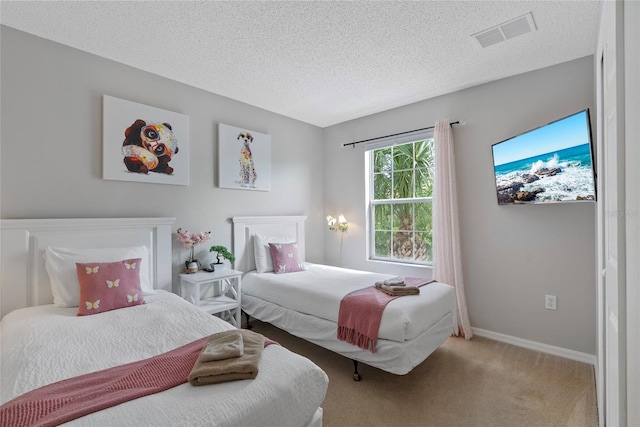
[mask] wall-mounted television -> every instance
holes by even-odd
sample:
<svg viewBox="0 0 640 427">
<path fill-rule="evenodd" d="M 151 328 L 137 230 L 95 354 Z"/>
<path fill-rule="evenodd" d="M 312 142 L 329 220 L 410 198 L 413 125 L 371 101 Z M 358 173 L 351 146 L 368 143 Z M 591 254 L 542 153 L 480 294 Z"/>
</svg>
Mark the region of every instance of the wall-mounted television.
<svg viewBox="0 0 640 427">
<path fill-rule="evenodd" d="M 492 149 L 497 196 L 499 204 L 537 204 L 580 201 L 595 201 L 596 197 L 594 165 L 592 155 L 592 144 L 589 109 L 582 111 L 492 145 Z"/>
</svg>

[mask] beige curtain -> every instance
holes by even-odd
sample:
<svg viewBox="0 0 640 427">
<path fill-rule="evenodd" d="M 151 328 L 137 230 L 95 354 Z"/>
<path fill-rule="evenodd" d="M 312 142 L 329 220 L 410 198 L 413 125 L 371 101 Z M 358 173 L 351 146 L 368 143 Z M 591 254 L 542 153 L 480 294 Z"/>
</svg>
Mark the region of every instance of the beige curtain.
<svg viewBox="0 0 640 427">
<path fill-rule="evenodd" d="M 436 281 L 452 285 L 456 292 L 456 307 L 454 315 L 454 335 L 463 335 L 467 340 L 473 336 L 468 316 L 463 277 L 461 258 L 455 165 L 453 133 L 448 119 L 437 121 L 434 129 L 435 167 L 433 203 L 433 248 L 434 266 L 433 277 Z"/>
</svg>

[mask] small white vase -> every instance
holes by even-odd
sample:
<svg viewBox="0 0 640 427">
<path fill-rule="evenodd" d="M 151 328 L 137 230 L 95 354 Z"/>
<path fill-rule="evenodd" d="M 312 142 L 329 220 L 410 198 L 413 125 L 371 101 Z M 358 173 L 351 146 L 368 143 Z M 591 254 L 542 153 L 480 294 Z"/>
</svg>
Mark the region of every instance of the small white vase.
<svg viewBox="0 0 640 427">
<path fill-rule="evenodd" d="M 187 265 L 186 273 L 196 273 L 198 270 L 198 263 L 196 262 L 192 262 Z"/>
</svg>

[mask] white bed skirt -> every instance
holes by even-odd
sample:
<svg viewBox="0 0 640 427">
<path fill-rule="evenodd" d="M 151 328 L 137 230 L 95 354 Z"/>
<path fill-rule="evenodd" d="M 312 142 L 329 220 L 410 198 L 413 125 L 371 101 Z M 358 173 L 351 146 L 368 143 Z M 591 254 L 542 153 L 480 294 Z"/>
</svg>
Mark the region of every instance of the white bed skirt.
<svg viewBox="0 0 640 427">
<path fill-rule="evenodd" d="M 337 324 L 327 320 L 297 312 L 250 295 L 242 294 L 242 309 L 253 318 L 270 323 L 294 335 L 349 358 L 397 375 L 403 375 L 408 373 L 415 367 L 421 363 L 438 347 L 446 341 L 452 332 L 452 312 L 448 312 L 428 329 L 423 332 L 413 339 L 401 342 L 378 339 L 375 354 L 337 339 Z"/>
<path fill-rule="evenodd" d="M 318 407 L 311 420 L 306 424 L 302 427 L 322 427 L 323 417 L 323 409 L 322 407 Z"/>
</svg>

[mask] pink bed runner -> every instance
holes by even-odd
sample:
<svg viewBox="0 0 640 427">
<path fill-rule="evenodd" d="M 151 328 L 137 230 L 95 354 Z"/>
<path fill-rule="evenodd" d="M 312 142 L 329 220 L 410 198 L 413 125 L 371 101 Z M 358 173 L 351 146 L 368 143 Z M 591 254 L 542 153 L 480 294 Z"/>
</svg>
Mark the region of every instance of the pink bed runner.
<svg viewBox="0 0 640 427">
<path fill-rule="evenodd" d="M 16 427 L 21 426 L 55 426 L 97 411 L 111 407 L 127 401 L 163 391 L 187 382 L 189 374 L 209 337 L 204 337 L 181 347 L 151 358 L 99 371 L 57 382 L 31 391 L 3 404 L 0 408 L 0 425 Z M 266 339 L 265 347 L 276 342 Z"/>
<path fill-rule="evenodd" d="M 379 329 L 383 312 L 387 304 L 400 296 L 391 296 L 371 286 L 351 292 L 344 297 L 341 301 L 339 310 L 337 335 L 338 339 L 375 353 Z M 405 282 L 407 286 L 420 287 L 436 281 L 413 277 L 406 277 Z"/>
</svg>

